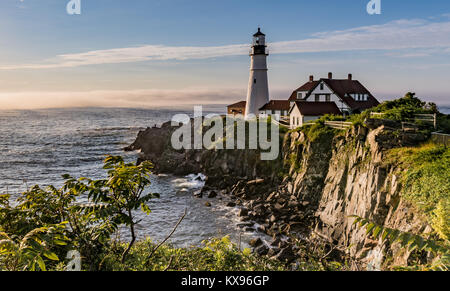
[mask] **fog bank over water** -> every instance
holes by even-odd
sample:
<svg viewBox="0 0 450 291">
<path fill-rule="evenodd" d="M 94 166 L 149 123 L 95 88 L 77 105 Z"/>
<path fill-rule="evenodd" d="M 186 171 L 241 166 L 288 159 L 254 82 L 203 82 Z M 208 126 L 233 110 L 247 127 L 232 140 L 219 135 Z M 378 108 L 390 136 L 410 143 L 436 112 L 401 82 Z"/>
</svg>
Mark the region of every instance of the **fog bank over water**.
<svg viewBox="0 0 450 291">
<path fill-rule="evenodd" d="M 247 94 L 246 89 L 232 88 L 187 88 L 185 89 L 159 89 L 125 90 L 107 90 L 85 91 L 72 92 L 68 91 L 54 92 L 0 92 L 0 110 L 24 110 L 37 109 L 60 108 L 99 107 L 120 108 L 170 108 L 174 109 L 179 108 L 191 108 L 195 105 L 199 105 L 210 106 L 216 104 L 224 111 L 226 105 L 245 100 Z M 421 92 L 417 92 L 417 96 L 424 101 L 436 103 L 441 109 L 449 111 L 444 108 L 450 108 L 450 98 L 447 98 L 445 94 L 426 94 Z M 272 100 L 287 100 L 294 89 L 284 89 L 272 88 L 270 94 Z M 374 90 L 370 90 L 380 102 L 402 97 L 407 92 L 401 93 L 383 93 L 379 94 Z"/>
</svg>

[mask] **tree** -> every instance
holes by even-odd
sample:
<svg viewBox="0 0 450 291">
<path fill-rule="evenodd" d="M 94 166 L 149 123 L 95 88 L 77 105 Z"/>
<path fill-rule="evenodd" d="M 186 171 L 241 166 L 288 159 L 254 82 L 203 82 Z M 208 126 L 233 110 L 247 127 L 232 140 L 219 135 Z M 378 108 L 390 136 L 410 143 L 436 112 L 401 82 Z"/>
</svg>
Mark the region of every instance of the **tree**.
<svg viewBox="0 0 450 291">
<path fill-rule="evenodd" d="M 130 231 L 131 240 L 122 255 L 122 262 L 124 262 L 126 257 L 136 240 L 135 225 L 139 222 L 135 218 L 133 211 L 140 209 L 148 215 L 151 211 L 146 203 L 153 198 L 159 198 L 159 194 L 152 193 L 144 194 L 144 189 L 151 184 L 150 177 L 152 166 L 151 162 L 144 162 L 139 165 L 135 165 L 131 163 L 125 163 L 122 157 L 116 156 L 108 156 L 105 160 L 103 169 L 108 170 L 108 179 L 92 181 L 89 182 L 89 197 L 94 203 L 101 204 L 105 206 L 104 212 L 111 218 L 113 222 L 119 225 L 124 224 L 128 226 Z"/>
</svg>

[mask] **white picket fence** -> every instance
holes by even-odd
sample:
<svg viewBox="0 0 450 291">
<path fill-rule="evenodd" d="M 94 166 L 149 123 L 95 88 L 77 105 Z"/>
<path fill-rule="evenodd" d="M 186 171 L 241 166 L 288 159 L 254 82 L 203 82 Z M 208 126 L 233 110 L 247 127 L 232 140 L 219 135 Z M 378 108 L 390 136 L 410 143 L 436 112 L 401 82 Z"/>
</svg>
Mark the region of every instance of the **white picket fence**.
<svg viewBox="0 0 450 291">
<path fill-rule="evenodd" d="M 342 129 L 342 130 L 350 128 L 352 125 L 352 123 L 351 122 L 337 121 L 325 121 L 325 125 L 326 125 L 332 128 L 337 129 Z"/>
<path fill-rule="evenodd" d="M 437 129 L 437 115 L 435 114 L 415 114 L 414 116 L 414 120 L 412 121 L 420 121 L 427 122 L 433 124 L 434 128 Z M 371 112 L 371 117 L 381 117 L 386 114 L 384 113 Z"/>
</svg>

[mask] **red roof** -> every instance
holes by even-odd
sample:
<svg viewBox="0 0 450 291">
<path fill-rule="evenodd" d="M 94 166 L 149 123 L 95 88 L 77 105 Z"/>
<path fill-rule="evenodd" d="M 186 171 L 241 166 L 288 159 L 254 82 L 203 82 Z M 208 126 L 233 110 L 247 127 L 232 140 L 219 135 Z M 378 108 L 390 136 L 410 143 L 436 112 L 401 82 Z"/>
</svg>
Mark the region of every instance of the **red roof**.
<svg viewBox="0 0 450 291">
<path fill-rule="evenodd" d="M 294 101 L 297 100 L 297 92 L 303 92 L 307 91 L 308 93 L 314 89 L 319 83 L 319 81 L 310 81 L 298 88 L 293 92 L 288 100 L 290 101 Z"/>
<path fill-rule="evenodd" d="M 323 80 L 332 91 L 350 107 L 353 111 L 358 110 L 362 111 L 363 110 L 379 105 L 379 103 L 375 97 L 357 80 L 345 79 L 324 79 L 326 78 L 315 81 L 310 81 L 306 83 L 302 86 L 295 90 L 291 95 L 289 99 L 291 101 L 297 100 L 297 92 L 307 91 L 307 97 Z M 350 94 L 367 94 L 368 97 L 367 101 L 357 101 L 348 95 Z"/>
<path fill-rule="evenodd" d="M 229 109 L 230 107 L 237 108 L 245 108 L 246 106 L 246 101 L 241 101 L 227 106 Z"/>
<path fill-rule="evenodd" d="M 316 102 L 300 101 L 296 101 L 295 103 L 301 114 L 305 116 L 319 116 L 327 114 L 331 114 L 340 115 L 342 114 L 335 102 Z"/>
<path fill-rule="evenodd" d="M 290 101 L 288 100 L 271 100 L 270 102 L 266 104 L 258 110 L 289 110 L 290 108 Z"/>
<path fill-rule="evenodd" d="M 353 110 L 364 110 L 379 105 L 379 102 L 375 98 L 359 81 L 355 80 L 350 80 L 346 79 L 342 80 L 332 79 L 321 79 Z M 357 101 L 353 98 L 347 94 L 367 94 L 368 96 L 367 101 Z"/>
</svg>

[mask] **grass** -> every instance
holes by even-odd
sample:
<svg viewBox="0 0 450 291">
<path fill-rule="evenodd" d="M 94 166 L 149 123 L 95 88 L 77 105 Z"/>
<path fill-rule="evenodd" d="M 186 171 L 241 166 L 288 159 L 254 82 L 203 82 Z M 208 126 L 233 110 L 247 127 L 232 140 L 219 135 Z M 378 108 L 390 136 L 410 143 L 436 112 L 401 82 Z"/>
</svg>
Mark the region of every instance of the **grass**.
<svg viewBox="0 0 450 291">
<path fill-rule="evenodd" d="M 431 225 L 441 238 L 447 240 L 450 238 L 450 223 L 449 219 L 450 203 L 450 149 L 430 142 L 416 147 L 408 147 L 393 149 L 388 153 L 388 158 L 390 162 L 397 163 L 402 170 L 401 176 L 403 187 L 401 191 L 401 196 L 413 203 L 416 207 L 424 212 L 427 216 Z"/>
</svg>

